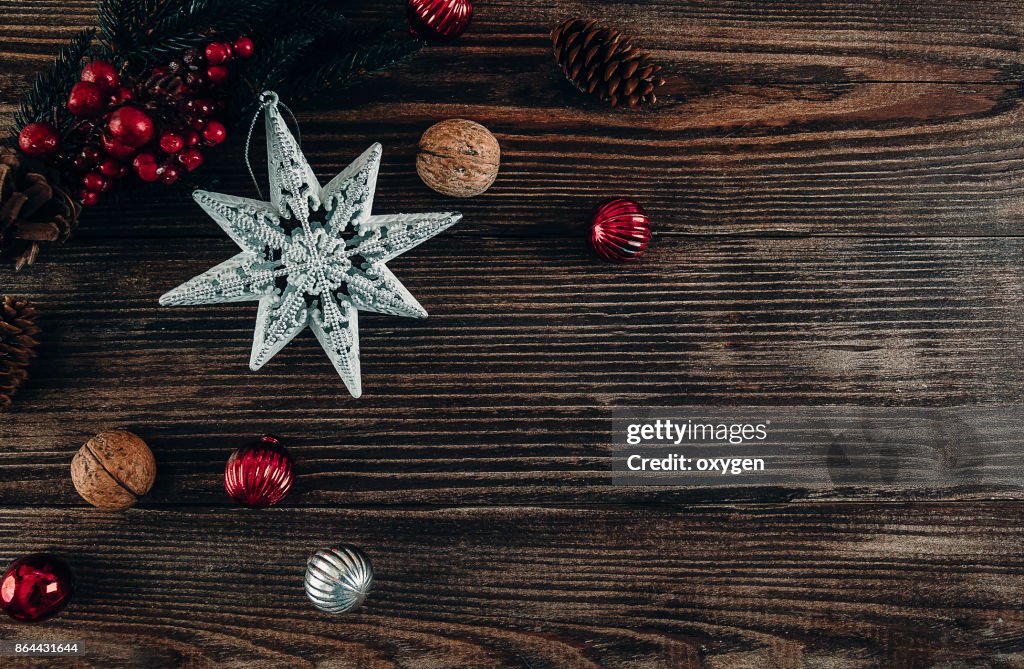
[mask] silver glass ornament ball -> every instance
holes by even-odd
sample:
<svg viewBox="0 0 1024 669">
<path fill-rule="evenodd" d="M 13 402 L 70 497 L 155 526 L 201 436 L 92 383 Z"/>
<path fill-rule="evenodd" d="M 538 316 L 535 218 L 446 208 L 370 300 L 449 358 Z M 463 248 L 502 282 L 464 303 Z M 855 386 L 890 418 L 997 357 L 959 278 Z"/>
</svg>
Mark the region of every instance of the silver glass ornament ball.
<svg viewBox="0 0 1024 669">
<path fill-rule="evenodd" d="M 329 613 L 343 613 L 353 610 L 363 603 L 372 584 L 374 574 L 372 565 L 368 557 L 360 550 L 354 546 L 342 544 L 336 547 L 318 550 L 308 559 L 305 580 L 305 589 L 307 596 L 316 608 Z"/>
</svg>

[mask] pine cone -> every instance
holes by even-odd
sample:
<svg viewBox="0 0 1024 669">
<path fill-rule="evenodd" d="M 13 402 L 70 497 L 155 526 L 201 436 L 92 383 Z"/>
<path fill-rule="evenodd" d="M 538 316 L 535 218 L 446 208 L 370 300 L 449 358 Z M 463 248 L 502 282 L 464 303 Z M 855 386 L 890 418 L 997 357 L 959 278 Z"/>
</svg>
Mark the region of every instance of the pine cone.
<svg viewBox="0 0 1024 669">
<path fill-rule="evenodd" d="M 648 54 L 633 46 L 630 40 L 618 30 L 600 25 L 596 20 L 568 19 L 554 28 L 551 34 L 554 56 L 568 80 L 583 92 L 596 95 L 614 107 L 621 103 L 633 108 L 645 104 L 654 104 L 656 100 L 655 89 L 666 82 L 656 75 L 663 68 L 652 63 Z"/>
<path fill-rule="evenodd" d="M 5 296 L 0 304 L 0 409 L 5 408 L 11 404 L 12 399 L 18 388 L 28 377 L 27 369 L 32 359 L 36 356 L 35 347 L 39 344 L 35 338 L 41 330 L 36 324 L 37 313 L 33 306 L 25 300 Z"/>
<path fill-rule="evenodd" d="M 37 161 L 31 160 L 9 148 L 3 147 L 0 151 L 0 256 L 15 258 L 16 271 L 35 261 L 41 242 L 64 242 L 76 226 L 80 208 L 57 184 L 57 175 Z"/>
</svg>

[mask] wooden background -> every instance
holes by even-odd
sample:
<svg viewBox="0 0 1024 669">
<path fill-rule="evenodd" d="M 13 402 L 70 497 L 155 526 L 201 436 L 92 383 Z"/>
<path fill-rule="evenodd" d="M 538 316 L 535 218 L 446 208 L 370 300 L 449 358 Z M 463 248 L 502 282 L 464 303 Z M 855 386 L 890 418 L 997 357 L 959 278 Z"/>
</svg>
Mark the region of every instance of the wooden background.
<svg viewBox="0 0 1024 669">
<path fill-rule="evenodd" d="M 45 314 L 43 355 L 12 411 L 0 416 L 0 562 L 44 548 L 67 556 L 78 572 L 81 592 L 61 618 L 32 628 L 0 623 L 2 639 L 84 640 L 90 653 L 74 665 L 94 667 L 851 667 L 1024 667 L 1024 513 L 1019 492 L 972 490 L 757 491 L 617 488 L 610 485 L 607 442 L 614 405 L 1002 405 L 1020 402 L 1024 385 L 1024 182 L 1024 3 L 1020 0 L 764 0 L 648 1 L 480 0 L 471 32 L 369 82 L 337 111 L 298 110 L 309 160 L 321 177 L 331 177 L 374 140 L 385 145 L 376 212 L 462 209 L 459 226 L 390 264 L 432 315 L 422 322 L 371 315 L 361 320 L 364 398 L 349 399 L 312 336 L 302 335 L 257 374 L 246 369 L 256 307 L 158 308 L 159 294 L 234 253 L 233 244 L 182 194 L 90 212 L 76 238 L 19 276 L 0 268 L 3 290 L 34 298 Z M 647 113 L 611 112 L 576 95 L 552 65 L 547 31 L 569 15 L 599 16 L 633 34 L 665 64 L 669 80 L 661 105 Z M 103 514 L 78 499 L 67 474 L 71 456 L 89 435 L 112 426 L 129 426 L 150 441 L 161 467 L 154 494 L 125 514 Z M 502 174 L 486 196 L 456 203 L 426 190 L 414 172 L 415 142 L 428 125 L 448 117 L 470 117 L 493 129 L 503 148 Z M 0 114 L 8 119 L 31 76 L 74 31 L 94 21 L 88 0 L 0 0 Z M 229 451 L 263 431 L 283 435 L 298 460 L 298 487 L 280 508 L 252 513 L 228 502 L 220 485 Z M 311 608 L 301 591 L 304 560 L 314 549 L 339 541 L 355 542 L 373 558 L 379 575 L 374 593 L 360 611 L 334 619 Z M 657 231 L 648 257 L 633 267 L 603 265 L 584 245 L 587 213 L 600 198 L 630 195 L 647 205 Z M 251 194 L 237 137 L 205 171 L 206 185 L 227 193 Z M 401 0 L 339 3 L 359 20 L 403 15 Z"/>
</svg>

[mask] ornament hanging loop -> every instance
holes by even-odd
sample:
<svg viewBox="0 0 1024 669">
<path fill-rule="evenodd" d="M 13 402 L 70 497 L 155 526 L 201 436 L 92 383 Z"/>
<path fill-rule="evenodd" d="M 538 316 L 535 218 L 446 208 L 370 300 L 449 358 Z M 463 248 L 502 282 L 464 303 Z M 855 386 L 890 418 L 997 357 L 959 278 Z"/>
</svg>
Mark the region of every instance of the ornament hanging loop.
<svg viewBox="0 0 1024 669">
<path fill-rule="evenodd" d="M 290 118 L 295 129 L 297 146 L 301 149 L 301 130 L 294 114 L 288 106 L 279 102 L 279 96 L 273 91 L 264 91 L 258 96 L 259 106 L 252 119 L 246 138 L 244 155 L 246 164 L 259 198 L 263 199 L 262 191 L 256 178 L 250 160 L 251 142 L 257 121 L 262 113 L 270 107 L 280 107 L 285 110 Z"/>
</svg>

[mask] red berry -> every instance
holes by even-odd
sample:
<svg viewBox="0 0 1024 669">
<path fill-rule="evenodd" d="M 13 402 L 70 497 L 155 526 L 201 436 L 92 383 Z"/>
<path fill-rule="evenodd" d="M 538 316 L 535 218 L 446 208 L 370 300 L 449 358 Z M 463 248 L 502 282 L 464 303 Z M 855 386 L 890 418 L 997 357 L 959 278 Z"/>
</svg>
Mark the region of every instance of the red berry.
<svg viewBox="0 0 1024 669">
<path fill-rule="evenodd" d="M 219 85 L 225 82 L 228 78 L 230 74 L 230 70 L 224 65 L 212 65 L 207 68 L 207 77 L 212 85 Z"/>
<path fill-rule="evenodd" d="M 74 85 L 69 96 L 67 107 L 72 114 L 79 117 L 93 117 L 99 115 L 105 109 L 105 97 L 98 85 L 88 82 L 79 82 Z"/>
<path fill-rule="evenodd" d="M 202 99 L 200 100 L 195 100 L 195 104 L 193 107 L 194 112 L 203 117 L 209 117 L 214 111 L 215 107 L 213 101 Z"/>
<path fill-rule="evenodd" d="M 126 103 L 133 99 L 132 91 L 128 88 L 124 87 L 120 87 L 108 95 L 108 106 L 112 107 L 116 107 Z"/>
<path fill-rule="evenodd" d="M 186 171 L 191 172 L 203 164 L 204 159 L 202 154 L 197 148 L 189 148 L 179 153 L 178 158 L 179 162 L 185 167 Z"/>
<path fill-rule="evenodd" d="M 86 189 L 82 189 L 79 193 L 79 198 L 84 206 L 93 206 L 99 202 L 100 196 L 98 192 Z"/>
<path fill-rule="evenodd" d="M 58 132 L 51 124 L 44 122 L 35 122 L 24 126 L 19 133 L 19 147 L 26 156 L 37 158 L 45 158 L 56 152 L 60 143 L 60 138 Z"/>
<path fill-rule="evenodd" d="M 80 81 L 92 83 L 99 87 L 103 92 L 108 92 L 116 88 L 120 85 L 120 78 L 116 70 L 113 65 L 105 61 L 97 60 L 91 62 L 84 67 L 81 73 Z"/>
<path fill-rule="evenodd" d="M 176 183 L 180 177 L 181 172 L 178 167 L 177 167 L 169 163 L 160 168 L 161 173 L 160 178 L 161 182 L 167 185 L 170 185 Z"/>
<path fill-rule="evenodd" d="M 103 150 L 109 155 L 114 158 L 121 160 L 127 159 L 134 155 L 135 149 L 104 133 L 101 139 Z"/>
<path fill-rule="evenodd" d="M 231 59 L 231 46 L 227 43 L 213 42 L 206 45 L 205 50 L 205 54 L 207 62 L 214 65 L 224 63 Z"/>
<path fill-rule="evenodd" d="M 127 172 L 127 168 L 124 164 L 109 158 L 104 160 L 99 166 L 99 172 L 104 176 L 110 179 L 119 179 L 124 177 Z"/>
<path fill-rule="evenodd" d="M 89 172 L 83 179 L 83 184 L 87 190 L 95 192 L 106 192 L 109 188 L 109 182 L 103 175 L 98 172 Z"/>
<path fill-rule="evenodd" d="M 227 135 L 225 126 L 219 121 L 214 120 L 209 122 L 203 130 L 203 137 L 207 145 L 211 146 L 215 146 L 223 142 Z"/>
<path fill-rule="evenodd" d="M 115 111 L 111 116 L 108 124 L 110 131 L 114 138 L 129 146 L 137 147 L 147 143 L 152 139 L 154 132 L 154 124 L 151 118 L 144 112 L 132 106 L 124 106 Z"/>
<path fill-rule="evenodd" d="M 187 130 L 183 135 L 186 146 L 193 146 L 197 145 L 200 141 L 200 135 L 194 130 Z"/>
<path fill-rule="evenodd" d="M 159 142 L 161 150 L 168 154 L 177 154 L 184 146 L 184 140 L 179 134 L 168 132 L 161 135 Z"/>
<path fill-rule="evenodd" d="M 254 42 L 248 37 L 242 36 L 234 41 L 233 49 L 235 56 L 242 59 L 246 59 L 252 56 L 254 49 Z"/>
<path fill-rule="evenodd" d="M 160 177 L 159 170 L 155 157 L 149 153 L 143 153 L 136 156 L 133 162 L 133 168 L 138 177 L 142 180 L 148 182 L 154 182 Z"/>
</svg>

